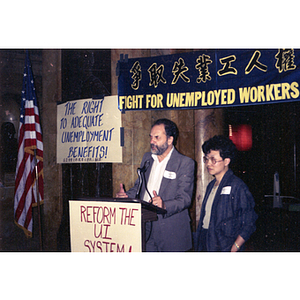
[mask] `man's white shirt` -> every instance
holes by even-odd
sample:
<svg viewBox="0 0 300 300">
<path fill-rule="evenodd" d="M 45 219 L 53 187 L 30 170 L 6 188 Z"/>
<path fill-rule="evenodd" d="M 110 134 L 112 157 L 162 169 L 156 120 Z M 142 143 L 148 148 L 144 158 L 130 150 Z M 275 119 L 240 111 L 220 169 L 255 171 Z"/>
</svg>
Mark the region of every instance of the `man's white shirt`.
<svg viewBox="0 0 300 300">
<path fill-rule="evenodd" d="M 159 191 L 161 184 L 162 179 L 164 175 L 165 169 L 167 164 L 174 149 L 174 145 L 173 147 L 166 157 L 160 162 L 159 161 L 157 155 L 153 154 L 152 155 L 152 159 L 153 157 L 154 161 L 152 165 L 151 172 L 147 183 L 147 187 L 153 198 L 153 193 L 154 189 L 156 191 L 157 195 L 159 195 Z M 146 190 L 143 199 L 144 200 L 148 202 L 150 201 L 150 198 L 147 192 Z"/>
</svg>

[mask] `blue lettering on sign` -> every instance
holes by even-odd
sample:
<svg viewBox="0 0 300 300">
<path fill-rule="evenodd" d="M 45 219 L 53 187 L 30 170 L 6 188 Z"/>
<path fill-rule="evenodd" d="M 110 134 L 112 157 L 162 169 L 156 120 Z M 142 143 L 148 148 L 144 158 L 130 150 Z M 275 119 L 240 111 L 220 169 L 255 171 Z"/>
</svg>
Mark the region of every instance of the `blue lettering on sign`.
<svg viewBox="0 0 300 300">
<path fill-rule="evenodd" d="M 62 133 L 61 143 L 70 143 L 77 142 L 75 143 L 84 142 L 104 142 L 104 141 L 108 142 L 112 140 L 112 135 L 114 128 L 112 128 L 107 130 L 91 131 L 78 131 L 80 132 L 72 131 L 66 131 Z"/>
<path fill-rule="evenodd" d="M 81 114 L 96 114 L 102 111 L 102 109 L 103 99 L 101 100 L 97 100 L 85 101 L 82 109 Z"/>
<path fill-rule="evenodd" d="M 108 146 L 89 146 L 81 147 L 75 146 L 77 147 L 69 147 L 69 151 L 68 158 L 101 158 L 99 159 L 105 158 L 106 160 L 108 153 Z"/>
<path fill-rule="evenodd" d="M 100 114 L 96 115 L 92 115 L 86 116 L 88 115 L 82 116 L 76 116 L 72 118 L 71 124 L 70 128 L 83 128 L 87 129 L 91 127 L 99 127 L 103 125 L 102 120 L 103 114 Z"/>
</svg>

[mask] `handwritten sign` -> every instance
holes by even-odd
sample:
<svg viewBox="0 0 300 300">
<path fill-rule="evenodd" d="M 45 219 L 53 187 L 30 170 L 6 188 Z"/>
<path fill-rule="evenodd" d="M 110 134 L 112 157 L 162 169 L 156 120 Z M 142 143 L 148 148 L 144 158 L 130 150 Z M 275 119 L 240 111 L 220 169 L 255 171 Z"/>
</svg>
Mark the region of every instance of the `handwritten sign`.
<svg viewBox="0 0 300 300">
<path fill-rule="evenodd" d="M 57 106 L 57 163 L 79 163 L 112 162 L 117 163 L 122 162 L 122 149 L 120 143 L 121 113 L 118 108 L 118 100 L 117 96 L 110 96 L 103 99 L 87 99 L 71 101 L 61 104 Z"/>
<path fill-rule="evenodd" d="M 69 201 L 70 213 L 70 225 L 71 247 L 71 252 L 141 252 L 141 203 L 121 203 L 101 201 Z"/>
</svg>

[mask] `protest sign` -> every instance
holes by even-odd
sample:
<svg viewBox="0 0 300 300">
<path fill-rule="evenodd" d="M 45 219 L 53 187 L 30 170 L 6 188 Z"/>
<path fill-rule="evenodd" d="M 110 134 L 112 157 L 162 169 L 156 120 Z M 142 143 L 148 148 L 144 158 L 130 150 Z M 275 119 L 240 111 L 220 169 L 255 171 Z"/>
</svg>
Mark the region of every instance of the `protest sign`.
<svg viewBox="0 0 300 300">
<path fill-rule="evenodd" d="M 57 106 L 57 163 L 78 163 L 113 162 L 118 163 L 122 162 L 122 148 L 120 144 L 121 138 L 121 113 L 118 107 L 118 100 L 117 96 L 109 96 L 102 99 L 88 99 L 69 101 Z"/>
<path fill-rule="evenodd" d="M 71 252 L 141 252 L 141 203 L 136 203 L 97 201 L 79 201 L 69 200 L 70 208 L 70 226 L 71 248 Z"/>
</svg>

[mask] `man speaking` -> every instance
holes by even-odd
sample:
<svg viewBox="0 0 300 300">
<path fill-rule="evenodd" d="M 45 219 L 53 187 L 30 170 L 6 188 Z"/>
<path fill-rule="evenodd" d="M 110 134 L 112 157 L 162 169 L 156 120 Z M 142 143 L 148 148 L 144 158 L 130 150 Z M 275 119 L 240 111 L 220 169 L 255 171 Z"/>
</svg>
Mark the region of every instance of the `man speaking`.
<svg viewBox="0 0 300 300">
<path fill-rule="evenodd" d="M 189 251 L 192 247 L 192 241 L 190 219 L 188 209 L 190 207 L 194 186 L 194 174 L 195 164 L 192 159 L 179 153 L 175 148 L 178 136 L 178 129 L 175 123 L 167 119 L 159 119 L 153 124 L 150 134 L 150 138 L 151 152 L 145 153 L 142 160 L 140 169 L 145 173 L 146 180 L 139 191 L 139 187 L 140 180 L 136 181 L 134 186 L 129 191 L 125 192 L 123 188 L 123 184 L 120 185 L 120 190 L 116 195 L 117 199 L 126 197 L 135 198 L 138 193 L 141 199 L 166 210 L 166 214 L 158 215 L 158 220 L 153 222 L 147 222 L 146 227 L 146 251 Z"/>
</svg>

